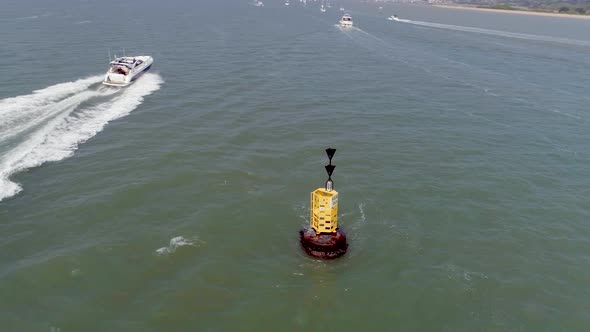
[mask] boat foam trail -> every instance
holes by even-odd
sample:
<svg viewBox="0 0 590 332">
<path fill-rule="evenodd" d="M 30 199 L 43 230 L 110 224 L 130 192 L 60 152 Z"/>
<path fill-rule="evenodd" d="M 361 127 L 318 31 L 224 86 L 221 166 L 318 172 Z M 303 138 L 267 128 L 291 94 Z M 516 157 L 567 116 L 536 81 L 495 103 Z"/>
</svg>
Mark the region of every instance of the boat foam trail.
<svg viewBox="0 0 590 332">
<path fill-rule="evenodd" d="M 33 127 L 62 111 L 69 109 L 95 96 L 92 92 L 88 91 L 91 86 L 100 82 L 103 76 L 101 75 L 78 80 L 71 82 L 62 83 L 39 90 L 34 91 L 32 94 L 8 98 L 0 100 L 0 146 L 8 139 Z"/>
<path fill-rule="evenodd" d="M 579 46 L 590 46 L 590 41 L 578 40 L 573 39 L 538 35 L 495 30 L 471 27 L 464 26 L 460 26 L 437 23 L 410 20 L 406 19 L 398 19 L 398 22 L 416 25 L 420 26 L 445 29 L 466 32 L 476 33 L 501 37 L 521 39 L 533 41 L 551 42 L 556 43 Z"/>
<path fill-rule="evenodd" d="M 38 128 L 21 143 L 0 158 L 0 201 L 17 194 L 22 190 L 21 186 L 9 179 L 15 173 L 53 161 L 57 161 L 67 158 L 72 155 L 78 146 L 94 136 L 103 129 L 106 124 L 116 119 L 126 116 L 141 104 L 144 97 L 158 90 L 163 81 L 158 74 L 147 73 L 132 85 L 126 88 L 109 100 L 94 106 L 84 108 L 76 111 L 77 105 L 73 105 L 52 118 Z"/>
<path fill-rule="evenodd" d="M 98 96 L 106 96 L 115 92 L 115 90 L 107 92 L 89 91 L 79 92 L 60 101 L 43 106 L 13 112 L 0 116 L 0 143 L 1 143 L 15 136 L 32 129 L 56 115 L 65 112 L 70 112 L 82 103 Z"/>
<path fill-rule="evenodd" d="M 63 99 L 70 95 L 86 90 L 92 85 L 101 82 L 103 75 L 97 75 L 75 81 L 57 84 L 46 88 L 34 91 L 32 94 L 8 98 L 0 100 L 0 121 L 2 120 L 2 116 L 8 113 L 30 110 L 35 107 L 43 106 Z"/>
<path fill-rule="evenodd" d="M 389 57 L 394 57 L 398 61 L 402 62 L 409 65 L 409 63 L 398 57 L 393 55 L 399 47 L 394 47 L 382 39 L 371 34 L 355 26 L 346 28 L 341 27 L 339 24 L 334 24 L 338 29 L 343 32 L 346 37 L 350 39 L 358 45 L 370 51 L 383 51 L 387 53 Z"/>
</svg>

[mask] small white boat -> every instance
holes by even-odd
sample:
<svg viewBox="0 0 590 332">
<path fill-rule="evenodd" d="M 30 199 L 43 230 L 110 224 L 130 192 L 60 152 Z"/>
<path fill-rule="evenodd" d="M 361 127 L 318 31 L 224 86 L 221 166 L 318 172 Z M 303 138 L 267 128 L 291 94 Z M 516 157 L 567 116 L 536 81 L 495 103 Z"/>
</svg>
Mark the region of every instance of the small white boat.
<svg viewBox="0 0 590 332">
<path fill-rule="evenodd" d="M 154 59 L 150 56 L 126 56 L 117 58 L 110 62 L 110 67 L 105 76 L 103 84 L 111 86 L 123 87 L 130 84 L 150 69 Z"/>
<path fill-rule="evenodd" d="M 322 12 L 326 12 L 326 9 L 322 3 L 320 10 Z"/>
<path fill-rule="evenodd" d="M 352 17 L 348 14 L 344 14 L 340 20 L 339 22 L 341 27 L 351 27 L 353 26 L 353 22 Z"/>
<path fill-rule="evenodd" d="M 264 6 L 264 3 L 260 0 L 256 0 L 254 3 L 255 6 L 260 7 Z"/>
<path fill-rule="evenodd" d="M 393 21 L 398 21 L 399 23 L 400 19 L 397 17 L 399 16 L 393 15 L 389 17 L 388 16 L 388 20 Z"/>
<path fill-rule="evenodd" d="M 290 4 L 289 0 L 286 0 L 285 2 L 285 6 L 289 6 Z"/>
<path fill-rule="evenodd" d="M 342 7 L 341 6 L 339 10 L 341 11 L 345 11 L 346 10 Z"/>
</svg>

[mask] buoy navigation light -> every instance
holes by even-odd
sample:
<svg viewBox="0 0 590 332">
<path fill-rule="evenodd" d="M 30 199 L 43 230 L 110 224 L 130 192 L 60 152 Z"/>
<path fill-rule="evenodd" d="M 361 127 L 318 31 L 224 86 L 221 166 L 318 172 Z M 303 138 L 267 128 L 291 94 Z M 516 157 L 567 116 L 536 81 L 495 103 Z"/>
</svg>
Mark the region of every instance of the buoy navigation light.
<svg viewBox="0 0 590 332">
<path fill-rule="evenodd" d="M 319 188 L 311 192 L 310 203 L 310 225 L 300 231 L 300 240 L 303 248 L 309 255 L 320 258 L 336 258 L 342 256 L 346 251 L 348 246 L 345 235 L 338 227 L 338 193 L 334 188 L 334 184 L 331 176 L 336 166 L 332 164 L 332 159 L 337 149 L 329 148 L 325 150 L 329 159 L 329 164 L 325 166 L 328 175 L 328 179 L 325 184 L 325 188 Z"/>
</svg>

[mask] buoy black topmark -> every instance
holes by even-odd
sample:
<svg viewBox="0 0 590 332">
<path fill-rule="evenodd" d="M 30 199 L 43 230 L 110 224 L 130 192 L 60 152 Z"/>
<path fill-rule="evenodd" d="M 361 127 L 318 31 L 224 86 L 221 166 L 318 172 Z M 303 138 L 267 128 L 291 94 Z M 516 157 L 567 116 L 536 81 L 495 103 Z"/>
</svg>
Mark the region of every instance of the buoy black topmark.
<svg viewBox="0 0 590 332">
<path fill-rule="evenodd" d="M 310 225 L 300 231 L 300 238 L 301 244 L 306 253 L 314 257 L 328 259 L 342 256 L 346 251 L 348 246 L 345 235 L 338 227 L 338 192 L 334 189 L 334 185 L 331 176 L 336 166 L 332 164 L 332 159 L 337 149 L 329 148 L 325 150 L 329 159 L 329 164 L 324 167 L 329 175 L 324 188 L 319 188 L 311 192 L 310 203 Z"/>
</svg>

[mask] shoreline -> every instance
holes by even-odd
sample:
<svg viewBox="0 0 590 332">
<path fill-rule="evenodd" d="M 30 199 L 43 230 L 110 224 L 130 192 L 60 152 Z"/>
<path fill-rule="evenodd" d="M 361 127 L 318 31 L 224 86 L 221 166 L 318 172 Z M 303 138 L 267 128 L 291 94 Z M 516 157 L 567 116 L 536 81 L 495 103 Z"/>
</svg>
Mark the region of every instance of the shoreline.
<svg viewBox="0 0 590 332">
<path fill-rule="evenodd" d="M 532 11 L 514 9 L 516 10 L 509 10 L 490 8 L 485 8 L 468 6 L 460 5 L 452 5 L 434 4 L 431 6 L 442 8 L 453 9 L 470 10 L 477 11 L 492 12 L 514 14 L 537 16 L 557 17 L 562 18 L 583 19 L 590 20 L 590 15 L 581 15 L 571 14 L 538 12 Z"/>
</svg>

